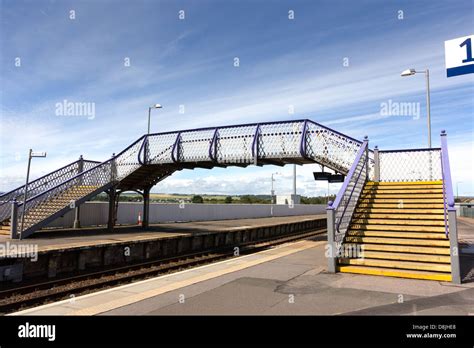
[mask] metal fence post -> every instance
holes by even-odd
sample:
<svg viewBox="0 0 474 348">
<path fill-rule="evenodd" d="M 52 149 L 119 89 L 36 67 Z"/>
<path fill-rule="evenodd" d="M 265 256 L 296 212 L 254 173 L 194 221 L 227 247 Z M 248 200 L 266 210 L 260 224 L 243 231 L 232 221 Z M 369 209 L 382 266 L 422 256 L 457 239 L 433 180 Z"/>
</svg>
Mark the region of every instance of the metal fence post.
<svg viewBox="0 0 474 348">
<path fill-rule="evenodd" d="M 378 146 L 375 146 L 374 151 L 374 180 L 375 182 L 379 182 L 380 180 L 380 162 L 379 151 Z"/>
<path fill-rule="evenodd" d="M 326 208 L 327 214 L 327 236 L 328 240 L 327 249 L 326 255 L 328 259 L 328 273 L 336 273 L 336 261 L 335 238 L 335 211 L 332 206 L 333 202 L 329 200 L 327 210 Z"/>
<path fill-rule="evenodd" d="M 19 237 L 17 229 L 18 229 L 18 203 L 15 198 L 11 203 L 11 209 L 10 228 L 10 238 L 13 239 L 18 239 Z"/>
<path fill-rule="evenodd" d="M 455 211 L 454 205 L 450 205 L 448 212 L 449 236 L 450 244 L 451 264 L 451 268 L 452 282 L 457 284 L 461 284 L 460 266 L 459 255 L 460 250 L 459 250 L 457 230 L 456 209 Z"/>
</svg>

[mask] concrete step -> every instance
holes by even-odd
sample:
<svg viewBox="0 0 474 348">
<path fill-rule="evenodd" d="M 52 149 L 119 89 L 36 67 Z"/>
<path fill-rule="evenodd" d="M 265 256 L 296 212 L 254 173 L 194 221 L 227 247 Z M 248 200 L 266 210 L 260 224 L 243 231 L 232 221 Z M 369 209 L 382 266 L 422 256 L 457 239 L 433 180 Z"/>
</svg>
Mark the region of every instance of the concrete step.
<svg viewBox="0 0 474 348">
<path fill-rule="evenodd" d="M 364 252 L 370 251 L 389 252 L 405 253 L 422 254 L 439 255 L 443 255 L 450 256 L 450 249 L 447 247 L 433 247 L 417 246 L 397 245 L 393 245 L 373 244 L 367 243 L 362 245 Z"/>
<path fill-rule="evenodd" d="M 444 203 L 429 203 L 425 202 L 419 203 L 414 203 L 406 202 L 406 200 L 402 200 L 401 202 L 397 201 L 398 202 L 373 203 L 363 202 L 359 202 L 357 208 L 364 209 L 368 208 L 383 209 L 403 209 L 407 210 L 412 209 L 444 209 Z"/>
<path fill-rule="evenodd" d="M 416 193 L 418 194 L 409 193 L 405 194 L 401 193 L 386 194 L 374 193 L 363 193 L 360 195 L 361 199 L 429 199 L 427 198 L 434 199 L 443 199 L 443 194 L 441 193 L 426 193 L 422 192 L 424 193 Z"/>
<path fill-rule="evenodd" d="M 380 267 L 394 269 L 399 269 L 414 270 L 425 271 L 442 272 L 451 273 L 451 264 L 439 263 L 416 262 L 410 261 L 392 260 L 370 259 L 366 258 L 362 259 L 354 258 L 342 258 L 338 260 L 340 265 L 352 265 L 365 266 Z"/>
<path fill-rule="evenodd" d="M 413 198 L 413 195 L 409 195 L 409 197 L 403 198 L 360 198 L 359 203 L 369 204 L 388 203 L 393 203 L 406 205 L 414 203 L 431 204 L 439 204 L 443 205 L 443 201 L 442 197 L 440 198 Z"/>
<path fill-rule="evenodd" d="M 363 189 L 361 196 L 372 195 L 380 196 L 401 195 L 412 195 L 416 196 L 433 195 L 442 195 L 444 190 L 440 189 L 418 189 L 414 190 L 408 189 L 388 190 L 372 189 Z"/>
<path fill-rule="evenodd" d="M 381 237 L 400 238 L 404 238 L 427 239 L 435 239 L 446 240 L 445 233 L 441 232 L 442 233 L 435 233 L 413 232 L 399 232 L 383 231 L 349 230 L 347 233 L 348 236 L 371 237 Z"/>
<path fill-rule="evenodd" d="M 360 224 L 352 223 L 349 227 L 350 230 L 368 230 L 391 231 L 403 231 L 407 232 L 411 231 L 416 232 L 445 232 L 445 226 L 424 226 L 402 225 L 395 225 L 373 224 Z"/>
<path fill-rule="evenodd" d="M 441 192 L 443 188 L 442 185 L 400 185 L 380 186 L 370 185 L 364 187 L 363 191 L 397 191 L 397 192 L 401 190 L 412 190 L 416 192 L 420 190 L 441 190 Z"/>
<path fill-rule="evenodd" d="M 441 215 L 444 219 L 444 209 L 417 209 L 407 208 L 405 205 L 404 208 L 395 209 L 385 208 L 380 208 L 360 207 L 356 208 L 355 213 L 366 214 L 372 214 L 387 215 L 392 216 L 396 214 L 400 214 L 401 216 L 405 214 L 425 214 L 428 216 L 437 216 Z"/>
<path fill-rule="evenodd" d="M 417 271 L 413 270 L 406 270 L 392 269 L 376 267 L 358 266 L 345 265 L 338 267 L 338 271 L 344 273 L 350 273 L 371 275 L 384 276 L 417 279 L 429 280 L 442 281 L 450 282 L 452 279 L 451 274 L 447 273 L 439 272 Z"/>
<path fill-rule="evenodd" d="M 368 212 L 361 212 L 357 210 L 356 211 L 353 216 L 354 219 L 369 219 L 373 220 L 377 219 L 390 220 L 396 219 L 407 220 L 442 220 L 444 224 L 444 217 L 443 213 L 439 214 L 424 214 L 408 212 L 401 214 L 400 211 L 396 211 L 393 213 L 388 214 Z"/>
<path fill-rule="evenodd" d="M 363 257 L 367 259 L 375 259 L 394 260 L 407 261 L 422 262 L 426 262 L 443 263 L 450 264 L 451 261 L 450 256 L 438 255 L 423 254 L 405 253 L 391 252 L 369 251 L 363 251 Z"/>
<path fill-rule="evenodd" d="M 371 219 L 373 218 L 365 219 L 358 219 L 356 218 L 351 221 L 352 224 L 381 225 L 391 225 L 414 226 L 445 226 L 444 220 L 426 220 L 402 219 Z"/>
<path fill-rule="evenodd" d="M 346 236 L 345 241 L 348 243 L 364 243 L 394 245 L 405 245 L 418 246 L 441 247 L 449 247 L 450 245 L 449 240 L 436 240 L 426 239 L 404 238 L 395 238 L 373 237 L 364 237 Z"/>
</svg>

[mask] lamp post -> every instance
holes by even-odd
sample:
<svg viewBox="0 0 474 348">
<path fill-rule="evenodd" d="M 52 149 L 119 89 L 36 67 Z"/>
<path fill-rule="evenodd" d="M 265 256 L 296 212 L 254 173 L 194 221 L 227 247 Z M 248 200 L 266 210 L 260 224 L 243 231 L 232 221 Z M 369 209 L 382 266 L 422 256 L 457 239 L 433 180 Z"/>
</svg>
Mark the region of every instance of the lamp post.
<svg viewBox="0 0 474 348">
<path fill-rule="evenodd" d="M 401 74 L 402 78 L 403 77 L 414 75 L 418 73 L 421 73 L 425 74 L 426 80 L 426 93 L 427 113 L 428 133 L 428 147 L 431 148 L 431 128 L 430 107 L 430 95 L 429 74 L 429 69 L 427 69 L 423 71 L 416 71 L 415 69 L 411 68 L 410 69 L 404 70 Z"/>
<path fill-rule="evenodd" d="M 460 183 L 464 183 L 462 181 L 458 181 L 457 183 L 456 181 L 456 198 L 460 199 L 459 198 L 459 193 L 458 186 Z"/>
<path fill-rule="evenodd" d="M 42 158 L 46 157 L 46 152 L 35 152 L 34 153 L 32 149 L 29 150 L 28 162 L 26 179 L 25 186 L 22 213 L 20 232 L 20 240 L 21 238 L 21 234 L 23 231 L 25 215 L 27 196 L 28 188 L 29 176 L 31 164 L 31 159 L 35 157 Z"/>
<path fill-rule="evenodd" d="M 276 172 L 271 174 L 271 198 L 272 204 L 275 204 L 276 203 L 274 199 L 275 196 L 274 191 L 274 184 L 275 178 L 274 180 L 274 175 L 278 175 L 281 173 L 277 172 Z"/>
<path fill-rule="evenodd" d="M 147 134 L 150 134 L 150 124 L 151 110 L 154 109 L 158 109 L 162 108 L 162 105 L 160 104 L 154 104 L 154 105 L 149 107 L 148 120 L 148 127 Z"/>
</svg>

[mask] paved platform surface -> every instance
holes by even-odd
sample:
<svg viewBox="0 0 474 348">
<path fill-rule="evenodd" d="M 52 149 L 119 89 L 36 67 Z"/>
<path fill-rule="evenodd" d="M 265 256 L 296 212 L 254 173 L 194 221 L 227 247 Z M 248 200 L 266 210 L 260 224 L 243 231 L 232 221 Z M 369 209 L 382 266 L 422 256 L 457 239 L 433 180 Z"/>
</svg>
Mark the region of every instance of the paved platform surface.
<svg viewBox="0 0 474 348">
<path fill-rule="evenodd" d="M 173 274 L 147 280 L 19 312 L 14 315 L 227 315 L 333 315 L 337 314 L 360 315 L 386 314 L 395 315 L 474 315 L 474 276 L 461 285 L 443 282 L 393 278 L 353 274 L 330 274 L 326 272 L 325 241 L 322 235 L 321 240 L 303 241 L 278 247 L 261 252 Z M 473 273 L 474 257 L 463 257 L 463 274 Z"/>
<path fill-rule="evenodd" d="M 282 224 L 312 220 L 320 218 L 326 218 L 326 215 L 313 215 L 243 219 L 177 223 L 170 223 L 152 224 L 149 228 L 145 229 L 139 226 L 117 226 L 112 233 L 103 227 L 72 229 L 67 229 L 43 231 L 35 233 L 32 237 L 22 240 L 13 240 L 5 235 L 0 235 L 0 243 L 21 244 L 33 244 L 38 246 L 38 252 L 54 250 L 61 250 L 66 249 L 134 241 L 141 241 L 162 238 L 171 238 L 182 235 L 202 234 L 221 231 L 224 232 L 242 229 L 277 225 Z"/>
</svg>

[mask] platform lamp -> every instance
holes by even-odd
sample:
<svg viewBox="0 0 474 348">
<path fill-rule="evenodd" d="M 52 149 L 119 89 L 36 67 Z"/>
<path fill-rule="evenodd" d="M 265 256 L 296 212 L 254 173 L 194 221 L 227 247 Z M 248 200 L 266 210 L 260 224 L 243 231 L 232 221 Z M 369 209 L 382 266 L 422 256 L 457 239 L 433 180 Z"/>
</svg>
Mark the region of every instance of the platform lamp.
<svg viewBox="0 0 474 348">
<path fill-rule="evenodd" d="M 151 110 L 154 109 L 161 109 L 162 107 L 162 105 L 160 104 L 154 104 L 154 105 L 149 107 L 148 120 L 148 129 L 147 134 L 150 134 L 150 124 Z"/>
<path fill-rule="evenodd" d="M 45 158 L 47 154 L 45 153 L 47 152 L 35 152 L 34 153 L 32 149 L 29 150 L 28 162 L 26 180 L 24 194 L 22 213 L 21 223 L 20 234 L 20 240 L 21 238 L 21 234 L 23 231 L 25 214 L 27 197 L 28 188 L 29 176 L 32 158 Z"/>
<path fill-rule="evenodd" d="M 276 201 L 274 202 L 274 196 L 275 198 L 274 189 L 274 184 L 275 178 L 274 180 L 274 175 L 280 175 L 279 171 L 271 174 L 271 198 L 272 204 L 275 204 L 276 202 Z"/>
<path fill-rule="evenodd" d="M 429 69 L 427 69 L 423 71 L 416 71 L 415 69 L 411 68 L 410 69 L 404 70 L 401 74 L 402 77 L 405 77 L 414 75 L 418 73 L 420 73 L 425 74 L 426 80 L 426 100 L 427 106 L 426 104 L 427 112 L 428 134 L 428 147 L 431 148 L 431 128 L 430 107 L 430 94 L 429 73 Z"/>
</svg>

